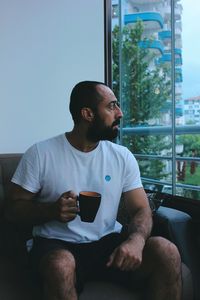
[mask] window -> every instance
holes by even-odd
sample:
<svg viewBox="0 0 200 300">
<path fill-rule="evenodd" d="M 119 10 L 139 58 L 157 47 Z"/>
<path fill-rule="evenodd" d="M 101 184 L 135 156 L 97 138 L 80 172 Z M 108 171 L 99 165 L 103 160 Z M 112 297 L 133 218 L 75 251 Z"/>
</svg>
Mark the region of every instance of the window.
<svg viewBox="0 0 200 300">
<path fill-rule="evenodd" d="M 197 21 L 200 10 L 200 5 L 195 11 L 191 1 L 183 0 L 162 0 L 158 1 L 140 0 L 118 0 L 119 13 L 118 22 L 112 22 L 112 78 L 113 90 L 120 101 L 124 116 L 121 125 L 119 143 L 126 145 L 134 154 L 139 163 L 144 187 L 200 200 L 199 178 L 200 174 L 200 128 L 197 116 L 197 110 L 200 99 L 200 88 L 198 82 L 198 73 L 199 65 L 198 54 L 200 50 L 200 45 L 192 32 L 198 36 L 195 24 L 192 20 L 195 14 Z M 193 78 L 196 73 L 196 80 Z"/>
</svg>

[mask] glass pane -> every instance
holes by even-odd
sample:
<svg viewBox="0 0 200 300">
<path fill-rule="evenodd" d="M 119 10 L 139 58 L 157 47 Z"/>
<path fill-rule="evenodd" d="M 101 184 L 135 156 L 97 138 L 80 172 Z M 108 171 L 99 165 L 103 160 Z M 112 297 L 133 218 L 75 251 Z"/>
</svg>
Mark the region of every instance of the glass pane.
<svg viewBox="0 0 200 300">
<path fill-rule="evenodd" d="M 122 0 L 120 2 L 121 6 L 118 10 L 121 14 L 121 24 L 113 17 L 113 33 L 112 37 L 113 53 L 113 89 L 116 95 L 120 100 L 124 116 L 122 122 L 121 143 L 129 148 L 134 154 L 147 155 L 172 156 L 172 139 L 171 135 L 172 121 L 171 76 L 171 57 L 169 60 L 169 53 L 171 53 L 171 40 L 169 34 L 171 31 L 171 13 L 170 1 L 156 1 Z M 172 184 L 172 167 L 171 160 L 143 159 L 137 155 L 142 177 L 167 181 L 167 183 Z M 113 9 L 117 10 L 117 6 L 118 1 L 113 1 Z M 168 133 L 162 131 L 164 127 L 168 125 Z M 145 128 L 150 128 L 148 133 L 145 132 Z"/>
<path fill-rule="evenodd" d="M 183 7 L 182 18 L 182 39 L 183 49 L 182 53 L 183 57 L 182 71 L 183 75 L 182 90 L 183 101 L 184 121 L 185 125 L 200 125 L 200 91 L 199 76 L 200 62 L 199 58 L 200 46 L 199 38 L 195 38 L 199 35 L 199 29 L 198 22 L 200 14 L 200 6 L 198 1 L 191 0 L 193 1 L 182 0 L 181 2 Z"/>
<path fill-rule="evenodd" d="M 200 50 L 200 44 L 197 39 L 198 33 L 198 27 L 194 22 L 200 14 L 200 6 L 191 1 L 183 0 L 112 0 L 113 7 L 112 38 L 113 53 L 112 57 L 113 67 L 113 90 L 120 101 L 124 116 L 121 125 L 120 143 L 124 144 L 135 154 L 140 166 L 144 184 L 153 189 L 157 189 L 170 193 L 174 192 L 178 195 L 188 196 L 192 194 L 196 200 L 199 196 L 200 190 L 197 178 L 199 170 L 200 156 L 200 88 L 198 80 L 198 73 L 200 62 L 198 58 Z M 181 179 L 181 167 L 183 162 L 186 166 L 184 178 Z M 191 175 L 191 168 L 195 168 L 195 172 Z M 171 19 L 173 9 L 174 20 Z M 161 184 L 160 181 L 166 182 Z"/>
<path fill-rule="evenodd" d="M 177 171 L 176 169 L 177 175 L 177 183 L 181 183 L 193 185 L 197 186 L 199 185 L 200 171 L 200 163 L 194 160 L 189 161 L 183 160 L 178 160 L 177 163 Z"/>
<path fill-rule="evenodd" d="M 175 83 L 176 97 L 176 120 L 177 130 L 181 129 L 180 134 L 176 136 L 176 148 L 180 150 L 176 152 L 177 157 L 182 157 L 186 159 L 176 161 L 176 181 L 178 184 L 191 185 L 191 188 L 186 188 L 182 187 L 182 191 L 183 195 L 195 199 L 199 199 L 200 191 L 194 189 L 199 187 L 200 169 L 199 165 L 200 157 L 200 96 L 199 73 L 200 63 L 198 59 L 200 48 L 200 43 L 196 37 L 195 32 L 197 35 L 199 29 L 193 20 L 198 20 L 200 12 L 200 8 L 199 3 L 196 3 L 194 10 L 194 1 L 181 0 L 176 2 L 175 7 L 175 70 L 177 73 L 177 79 Z"/>
<path fill-rule="evenodd" d="M 166 185 L 170 184 L 171 186 L 172 174 L 172 165 L 170 160 L 158 159 L 144 159 L 138 158 L 138 162 L 140 167 L 141 176 L 146 178 L 147 179 L 151 179 L 159 181 L 163 181 Z"/>
<path fill-rule="evenodd" d="M 165 5 L 165 1 L 121 1 L 121 7 L 122 23 L 120 29 L 115 20 L 113 24 L 113 89 L 117 97 L 121 99 L 121 103 L 124 114 L 123 123 L 123 127 L 169 125 L 171 125 L 171 61 L 164 60 L 165 54 L 165 45 L 160 34 L 164 29 L 168 31 L 171 23 L 169 13 L 166 20 Z M 170 51 L 170 42 L 167 46 L 167 51 Z M 117 5 L 113 1 L 113 6 Z"/>
<path fill-rule="evenodd" d="M 164 156 L 171 156 L 172 143 L 171 136 L 159 135 L 139 135 L 135 133 L 131 135 L 123 134 L 123 145 L 124 145 L 128 148 L 135 154 L 159 155 Z"/>
<path fill-rule="evenodd" d="M 192 131 L 191 134 L 184 134 L 178 135 L 176 136 L 177 154 L 178 156 L 191 157 L 198 159 L 200 159 L 200 134 L 194 134 Z"/>
<path fill-rule="evenodd" d="M 186 189 L 186 188 L 181 187 L 177 187 L 176 190 L 176 195 L 177 195 L 189 198 L 195 200 L 199 200 L 200 198 L 200 191 L 194 189 L 194 191 L 191 187 Z"/>
</svg>

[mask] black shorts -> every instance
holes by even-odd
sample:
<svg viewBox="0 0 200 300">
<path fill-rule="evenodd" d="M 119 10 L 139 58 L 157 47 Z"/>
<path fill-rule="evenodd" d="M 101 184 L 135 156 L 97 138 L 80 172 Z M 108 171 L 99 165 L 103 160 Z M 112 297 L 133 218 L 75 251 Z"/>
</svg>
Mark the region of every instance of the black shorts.
<svg viewBox="0 0 200 300">
<path fill-rule="evenodd" d="M 72 253 L 75 259 L 76 263 L 76 284 L 77 292 L 80 292 L 83 288 L 85 282 L 87 281 L 101 279 L 108 281 L 112 281 L 126 285 L 128 284 L 130 272 L 124 272 L 114 268 L 110 267 L 105 267 L 109 257 L 115 248 L 123 242 L 125 238 L 122 234 L 118 233 L 113 233 L 103 237 L 97 241 L 88 243 L 84 243 L 78 244 L 55 239 L 50 239 L 38 237 L 34 238 L 34 241 L 32 249 L 30 252 L 30 260 L 34 273 L 36 272 L 39 277 L 38 269 L 41 258 L 45 255 L 51 251 L 61 249 L 66 249 Z"/>
</svg>

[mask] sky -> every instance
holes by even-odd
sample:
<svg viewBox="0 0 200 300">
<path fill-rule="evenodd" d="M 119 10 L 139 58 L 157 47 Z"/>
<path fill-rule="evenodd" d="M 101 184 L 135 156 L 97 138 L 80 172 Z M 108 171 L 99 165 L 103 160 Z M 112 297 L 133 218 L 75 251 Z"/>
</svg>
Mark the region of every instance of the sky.
<svg viewBox="0 0 200 300">
<path fill-rule="evenodd" d="M 183 82 L 182 86 L 183 92 L 183 99 L 196 96 L 200 96 L 200 41 L 199 37 L 200 33 L 200 25 L 199 21 L 200 15 L 200 4 L 199 0 L 182 0 L 181 2 L 183 7 L 182 18 L 182 53 L 183 63 L 182 67 L 183 75 Z"/>
</svg>

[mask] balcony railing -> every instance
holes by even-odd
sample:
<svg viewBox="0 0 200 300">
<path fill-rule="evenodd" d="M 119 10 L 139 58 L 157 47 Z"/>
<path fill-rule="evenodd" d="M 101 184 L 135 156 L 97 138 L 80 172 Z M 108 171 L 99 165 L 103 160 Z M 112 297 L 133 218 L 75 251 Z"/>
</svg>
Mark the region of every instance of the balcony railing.
<svg viewBox="0 0 200 300">
<path fill-rule="evenodd" d="M 160 13 L 156 12 L 137 12 L 139 13 L 128 14 L 124 15 L 124 24 L 127 25 L 127 24 L 136 22 L 140 20 L 147 22 L 145 21 L 151 21 L 155 22 L 159 24 L 160 28 L 164 28 L 163 27 L 164 22 L 162 17 Z"/>
<path fill-rule="evenodd" d="M 142 48 L 150 48 L 158 50 L 162 55 L 164 52 L 164 47 L 162 43 L 158 40 L 150 41 L 151 40 L 147 40 L 145 41 L 141 41 L 137 44 Z"/>
<path fill-rule="evenodd" d="M 164 39 L 170 39 L 171 37 L 171 31 L 170 30 L 167 30 L 159 32 L 159 38 L 163 40 Z"/>
<path fill-rule="evenodd" d="M 122 134 L 131 136 L 134 135 L 171 135 L 172 133 L 172 127 L 170 126 L 138 126 L 134 127 L 126 127 L 122 128 Z M 190 134 L 200 134 L 200 126 L 194 125 L 188 125 L 186 126 L 176 126 L 175 130 L 175 134 L 177 135 Z M 172 156 L 168 155 L 158 155 L 140 154 L 134 153 L 134 156 L 139 159 L 150 159 L 159 160 L 157 159 L 166 160 L 171 160 L 172 162 Z M 170 187 L 170 182 L 162 180 L 158 180 L 150 178 L 142 177 L 142 181 L 148 183 L 152 184 L 165 185 L 169 185 Z M 175 187 L 181 187 L 181 188 L 193 190 L 200 191 L 200 186 L 193 185 L 181 183 L 175 183 Z M 200 162 L 200 158 L 198 157 L 184 157 L 176 156 L 175 159 L 177 161 L 186 161 L 190 162 L 193 161 Z"/>
</svg>

